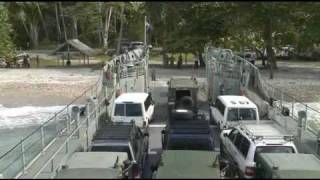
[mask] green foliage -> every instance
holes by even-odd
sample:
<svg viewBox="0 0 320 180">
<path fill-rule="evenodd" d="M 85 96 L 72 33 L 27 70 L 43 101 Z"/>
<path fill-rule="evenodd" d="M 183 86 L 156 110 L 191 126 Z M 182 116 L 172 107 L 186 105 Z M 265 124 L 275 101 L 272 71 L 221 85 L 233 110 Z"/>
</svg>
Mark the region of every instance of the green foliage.
<svg viewBox="0 0 320 180">
<path fill-rule="evenodd" d="M 123 38 L 128 40 L 143 41 L 144 35 L 144 16 L 147 16 L 153 27 L 153 31 L 148 34 L 148 40 L 154 47 L 161 46 L 167 51 L 174 53 L 186 52 L 197 53 L 202 51 L 205 44 L 209 42 L 217 46 L 239 50 L 246 48 L 254 48 L 263 49 L 266 45 L 266 29 L 271 25 L 271 30 L 268 34 L 272 33 L 272 46 L 279 47 L 289 44 L 294 45 L 301 51 L 320 43 L 320 24 L 318 20 L 320 16 L 319 9 L 320 3 L 316 2 L 61 2 L 62 9 L 58 8 L 58 13 L 63 39 L 63 27 L 60 13 L 63 9 L 67 35 L 69 39 L 74 38 L 76 34 L 80 40 L 95 48 L 102 48 L 102 41 L 108 9 L 113 6 L 108 38 L 109 48 L 115 48 L 119 35 L 121 6 L 125 5 Z M 55 3 L 41 2 L 4 2 L 8 10 L 8 17 L 13 30 L 12 38 L 17 47 L 26 48 L 27 42 L 35 46 L 39 44 L 42 47 L 57 44 L 58 36 Z"/>
<path fill-rule="evenodd" d="M 13 52 L 14 47 L 10 34 L 12 30 L 11 27 L 10 23 L 8 21 L 8 13 L 7 8 L 2 5 L 0 5 L 0 35 L 1 39 L 0 44 L 0 56 L 5 58 L 10 59 L 14 56 L 14 50 Z"/>
</svg>

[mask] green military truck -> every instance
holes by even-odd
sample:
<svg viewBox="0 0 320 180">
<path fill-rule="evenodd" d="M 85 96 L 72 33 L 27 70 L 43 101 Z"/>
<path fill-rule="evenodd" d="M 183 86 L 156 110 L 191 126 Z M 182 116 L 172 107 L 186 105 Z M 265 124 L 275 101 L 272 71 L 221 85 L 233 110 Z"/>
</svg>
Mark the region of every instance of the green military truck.
<svg viewBox="0 0 320 180">
<path fill-rule="evenodd" d="M 302 153 L 297 154 L 293 153 L 291 154 L 285 153 L 287 154 L 281 153 L 261 153 L 257 155 L 256 164 L 256 178 L 263 179 L 309 179 L 320 178 L 320 161 L 315 155 L 311 154 L 300 154 Z"/>
<path fill-rule="evenodd" d="M 126 152 L 75 152 L 71 157 L 62 167 L 60 171 L 59 170 L 55 178 L 56 179 L 93 179 L 91 178 L 98 179 L 121 179 L 126 178 L 126 174 L 128 170 L 127 170 L 125 162 L 127 162 L 128 156 Z"/>
<path fill-rule="evenodd" d="M 198 97 L 198 91 L 199 87 L 198 83 L 196 79 L 192 77 L 188 78 L 174 77 L 173 76 L 168 83 L 168 108 L 169 118 L 180 118 L 189 119 L 193 118 L 193 114 L 197 114 L 198 109 L 198 105 L 197 101 Z"/>
<path fill-rule="evenodd" d="M 219 166 L 218 153 L 213 151 L 191 150 L 164 150 L 161 156 L 157 169 L 153 166 L 153 178 L 158 179 L 179 179 L 184 178 L 188 179 L 192 178 L 207 179 L 220 178 L 220 171 Z"/>
</svg>

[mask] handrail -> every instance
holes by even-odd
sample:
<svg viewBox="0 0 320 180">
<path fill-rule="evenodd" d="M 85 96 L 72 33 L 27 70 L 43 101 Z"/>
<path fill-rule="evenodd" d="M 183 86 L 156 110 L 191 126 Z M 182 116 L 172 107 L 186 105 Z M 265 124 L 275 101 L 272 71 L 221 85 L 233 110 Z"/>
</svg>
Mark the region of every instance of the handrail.
<svg viewBox="0 0 320 180">
<path fill-rule="evenodd" d="M 61 110 L 55 113 L 54 114 L 52 117 L 48 118 L 48 120 L 43 123 L 29 134 L 20 140 L 19 143 L 9 150 L 4 154 L 0 157 L 0 162 L 5 155 L 9 153 L 24 141 L 35 133 L 42 127 L 48 123 L 52 121 L 51 120 L 55 118 L 57 114 L 61 113 L 62 112 L 68 108 L 71 105 L 85 95 L 88 91 L 92 90 L 93 87 L 97 86 L 97 85 L 101 79 L 101 76 L 99 76 L 99 79 L 92 85 L 88 88 L 82 93 L 73 100 L 68 104 Z"/>
<path fill-rule="evenodd" d="M 312 109 L 312 110 L 317 112 L 320 113 L 320 111 L 317 110 L 303 103 L 299 100 L 292 96 L 286 93 L 285 93 L 281 90 L 280 89 L 273 86 L 265 80 L 265 78 L 261 76 L 262 82 L 263 83 L 268 86 L 278 91 L 284 95 L 290 98 L 291 99 L 293 99 L 296 103 L 300 103 L 306 106 L 310 109 Z M 260 73 L 259 69 L 251 63 L 245 59 L 236 55 L 232 54 L 233 56 L 231 57 L 235 57 L 243 61 L 248 64 L 253 68 Z M 218 59 L 220 54 L 224 51 L 225 51 L 224 49 L 220 49 L 219 53 L 217 54 L 219 55 L 211 55 L 213 56 L 217 59 Z"/>
<path fill-rule="evenodd" d="M 19 143 L 5 153 L 0 157 L 0 162 L 2 158 L 3 158 L 14 149 L 17 147 L 23 142 L 35 133 L 38 132 L 39 129 L 48 123 L 52 121 L 51 120 L 55 118 L 57 114 L 58 114 L 64 111 L 65 110 L 76 101 L 80 99 L 84 94 L 90 90 L 92 90 L 90 89 L 96 85 L 97 84 L 95 84 L 91 86 L 75 99 L 70 103 L 67 105 L 61 110 L 56 113 L 54 113 L 55 115 L 47 120 L 47 121 L 42 124 L 34 130 L 29 134 L 20 140 Z"/>
<path fill-rule="evenodd" d="M 268 82 L 266 80 L 261 74 L 258 67 L 257 67 L 245 59 L 236 55 L 231 58 L 235 61 L 233 62 L 238 61 L 244 64 L 239 65 L 245 69 L 247 74 L 249 70 L 249 74 L 254 73 L 258 81 L 258 88 L 262 91 L 266 98 L 271 98 L 269 97 L 275 98 L 281 102 L 274 107 L 281 110 L 281 108 L 287 106 L 282 103 L 286 102 L 291 104 L 291 111 L 289 115 L 290 119 L 297 123 L 299 119 L 297 115 L 294 112 L 295 105 L 300 105 L 304 108 L 306 112 L 320 114 L 320 111 L 315 109 L 304 103 L 299 100 L 295 97 L 272 85 Z M 213 48 L 209 46 L 205 49 L 206 55 L 206 60 L 210 62 L 219 61 L 219 64 L 224 62 L 225 58 L 220 56 L 224 50 L 219 48 Z M 307 113 L 306 115 L 303 127 L 303 132 L 308 132 L 316 137 L 320 137 L 318 133 L 319 133 L 320 129 L 316 127 L 308 126 L 308 122 L 315 120 L 310 118 Z M 208 65 L 206 69 L 208 75 L 214 71 Z M 287 129 L 286 120 L 283 126 Z M 244 85 L 245 89 L 248 85 Z M 300 127 L 294 127 L 297 128 L 302 128 Z"/>
<path fill-rule="evenodd" d="M 48 165 L 66 145 L 69 141 L 70 139 L 74 134 L 76 132 L 84 125 L 85 121 L 82 121 L 78 128 L 76 128 L 62 144 L 58 149 L 52 156 L 43 166 L 35 175 L 33 178 L 34 178 L 38 177 L 41 173 Z M 99 102 L 97 106 L 89 115 L 88 113 L 88 117 L 90 117 L 95 114 L 96 114 L 97 109 L 99 109 L 99 107 L 105 103 L 104 100 L 101 100 L 100 103 L 98 98 L 98 102 Z M 115 92 L 113 88 L 111 94 L 110 93 L 108 97 L 107 98 L 105 93 L 105 96 L 102 98 L 105 99 L 109 99 L 113 96 Z M 132 73 L 138 73 L 138 71 L 134 72 Z M 98 96 L 99 92 L 97 95 Z M 99 114 L 98 117 L 100 116 Z M 137 68 L 136 70 L 138 70 Z M 104 112 L 103 110 L 102 112 Z M 88 137 L 88 134 L 87 135 Z M 60 162 L 61 164 L 61 161 Z"/>
<path fill-rule="evenodd" d="M 41 138 L 42 142 L 45 137 L 42 132 L 46 125 L 51 122 L 56 121 L 58 116 L 65 111 L 69 112 L 68 109 L 74 103 L 91 91 L 91 95 L 96 96 L 99 107 L 99 113 L 102 104 L 106 102 L 100 99 L 100 97 L 102 90 L 101 88 L 105 88 L 102 83 L 104 80 L 104 70 L 106 66 L 110 66 L 113 74 L 114 74 L 115 69 L 113 69 L 115 61 L 111 60 L 110 62 L 106 63 L 101 72 L 98 79 L 95 83 L 91 85 L 82 93 L 72 101 L 63 108 L 57 112 L 51 117 L 46 121 L 36 128 L 30 133 L 19 141 L 16 145 L 9 150 L 0 157 L 0 162 L 6 158 L 7 162 L 10 165 L 6 168 L 2 167 L 2 172 L 12 173 L 8 176 L 16 175 L 13 176 L 17 176 L 16 171 L 19 171 L 18 176 L 21 172 L 23 167 L 23 174 L 25 169 L 29 167 L 28 166 L 32 165 L 34 161 L 38 158 L 39 154 L 35 156 L 31 155 L 31 162 L 30 160 L 30 156 L 27 162 L 24 161 L 24 156 L 27 155 L 23 149 L 25 141 L 29 139 L 33 135 L 37 133 L 41 132 Z M 58 134 L 65 131 L 69 126 L 64 124 L 62 129 L 59 127 L 58 131 L 54 131 L 54 134 L 48 136 L 50 140 L 44 144 L 42 143 L 41 151 L 49 147 L 56 139 Z M 21 159 L 22 155 L 23 163 L 21 168 L 20 164 L 18 168 L 13 173 L 7 170 L 16 160 L 11 159 Z M 102 99 L 111 98 L 113 93 L 115 93 L 115 89 L 111 87 L 111 91 L 103 95 Z M 13 154 L 12 156 L 8 154 L 18 149 L 21 145 L 22 149 L 18 155 Z M 145 61 L 141 54 L 137 59 L 140 65 L 137 66 L 144 65 L 144 63 L 140 63 Z M 140 67 L 135 67 L 132 73 L 140 74 Z M 74 121 L 70 122 L 71 118 L 67 118 L 67 122 L 70 126 Z M 90 118 L 94 114 L 93 112 L 98 110 L 96 109 L 88 114 Z M 119 63 L 120 66 L 126 66 L 127 64 Z M 119 58 L 120 56 L 114 57 Z M 104 108 L 103 112 L 106 110 Z M 54 125 L 57 127 L 57 124 Z"/>
<path fill-rule="evenodd" d="M 40 169 L 35 175 L 33 178 L 37 178 L 39 174 L 41 174 L 42 171 L 46 168 L 49 163 L 51 163 L 51 159 L 52 161 L 59 153 L 69 141 L 75 133 L 77 133 L 78 130 L 85 124 L 86 124 L 86 121 L 82 121 L 77 128 L 73 130 L 73 131 L 66 139 L 58 149 L 44 165 Z M 89 117 L 97 112 L 96 111 L 95 109 L 94 111 L 93 111 L 88 115 Z M 101 106 L 103 104 L 103 100 L 102 102 L 97 106 Z"/>
</svg>

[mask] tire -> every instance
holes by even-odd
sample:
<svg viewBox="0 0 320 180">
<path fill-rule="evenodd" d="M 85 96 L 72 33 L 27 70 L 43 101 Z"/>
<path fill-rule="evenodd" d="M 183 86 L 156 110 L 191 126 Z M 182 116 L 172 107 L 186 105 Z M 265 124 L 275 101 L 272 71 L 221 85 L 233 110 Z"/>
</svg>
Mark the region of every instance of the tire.
<svg viewBox="0 0 320 180">
<path fill-rule="evenodd" d="M 237 167 L 233 164 L 226 170 L 226 172 L 225 176 L 229 178 L 233 178 L 237 176 L 238 176 L 239 173 L 237 172 L 239 171 Z"/>
<path fill-rule="evenodd" d="M 191 97 L 187 96 L 183 96 L 185 97 L 181 97 L 181 99 L 179 100 L 177 108 L 190 109 L 193 107 L 194 103 Z"/>
<path fill-rule="evenodd" d="M 225 158 L 225 155 L 224 148 L 221 142 L 220 143 L 220 154 L 221 158 Z"/>
</svg>

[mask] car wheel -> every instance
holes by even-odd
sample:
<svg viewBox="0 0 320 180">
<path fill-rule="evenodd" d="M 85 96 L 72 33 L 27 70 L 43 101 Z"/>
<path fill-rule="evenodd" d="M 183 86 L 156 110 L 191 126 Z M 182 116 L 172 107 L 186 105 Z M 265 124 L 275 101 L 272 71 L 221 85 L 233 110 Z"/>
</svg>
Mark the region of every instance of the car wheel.
<svg viewBox="0 0 320 180">
<path fill-rule="evenodd" d="M 225 158 L 225 155 L 224 148 L 221 142 L 220 143 L 220 154 L 221 158 Z"/>
<path fill-rule="evenodd" d="M 233 178 L 233 177 L 237 176 L 238 173 L 239 175 L 238 170 L 237 166 L 236 168 L 234 164 L 230 164 L 230 166 L 226 169 L 225 176 L 229 178 Z"/>
</svg>

